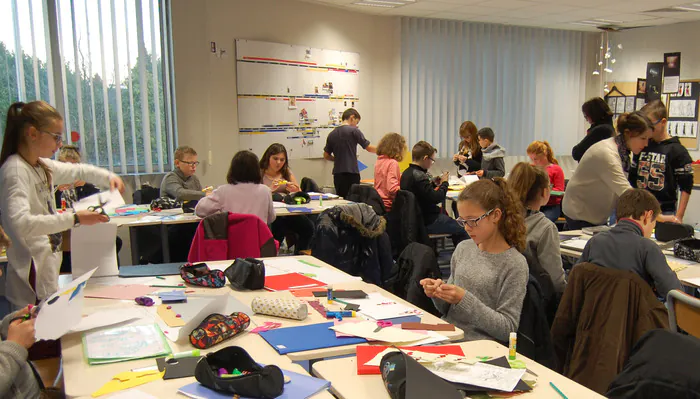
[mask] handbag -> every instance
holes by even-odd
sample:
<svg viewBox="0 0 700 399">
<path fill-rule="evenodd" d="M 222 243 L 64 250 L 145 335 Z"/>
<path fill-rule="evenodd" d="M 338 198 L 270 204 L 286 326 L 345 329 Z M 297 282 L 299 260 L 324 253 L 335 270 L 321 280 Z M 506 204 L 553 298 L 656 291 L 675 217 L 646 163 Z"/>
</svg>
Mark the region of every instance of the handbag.
<svg viewBox="0 0 700 399">
<path fill-rule="evenodd" d="M 265 277 L 265 267 L 263 261 L 253 258 L 239 258 L 223 272 L 233 288 L 240 290 L 246 289 L 253 290 L 261 289 L 264 287 Z"/>
<path fill-rule="evenodd" d="M 312 201 L 309 194 L 305 192 L 295 192 L 297 193 L 292 193 L 285 196 L 283 202 L 289 205 L 300 205 L 307 204 Z"/>
<path fill-rule="evenodd" d="M 237 346 L 230 346 L 208 354 L 199 361 L 195 369 L 195 377 L 198 382 L 206 387 L 233 397 L 244 397 L 270 399 L 280 396 L 284 390 L 284 376 L 280 368 L 274 365 L 261 366 L 255 362 L 245 349 Z M 233 370 L 236 369 L 242 374 L 233 376 L 221 377 L 218 372 L 223 368 L 229 373 L 234 374 Z"/>
<path fill-rule="evenodd" d="M 208 316 L 201 322 L 199 326 L 190 333 L 190 343 L 194 346 L 201 349 L 206 349 L 231 338 L 246 329 L 250 323 L 250 319 L 247 314 L 240 312 L 235 312 L 229 315 L 224 315 L 216 313 Z"/>
<path fill-rule="evenodd" d="M 692 238 L 689 239 L 681 240 L 674 244 L 674 256 L 679 258 L 696 262 L 700 262 L 700 240 Z"/>
<path fill-rule="evenodd" d="M 180 275 L 184 281 L 190 284 L 205 287 L 216 288 L 220 288 L 224 286 L 226 281 L 224 274 L 221 270 L 210 270 L 206 263 L 190 264 L 192 263 L 186 263 L 180 267 Z"/>
<path fill-rule="evenodd" d="M 655 239 L 659 241 L 666 242 L 685 238 L 694 237 L 694 230 L 692 226 L 687 224 L 675 223 L 657 222 L 655 230 Z"/>
<path fill-rule="evenodd" d="M 158 209 L 162 210 L 173 209 L 182 207 L 182 203 L 174 199 L 167 197 L 159 197 L 150 202 L 150 209 L 153 210 Z"/>
</svg>

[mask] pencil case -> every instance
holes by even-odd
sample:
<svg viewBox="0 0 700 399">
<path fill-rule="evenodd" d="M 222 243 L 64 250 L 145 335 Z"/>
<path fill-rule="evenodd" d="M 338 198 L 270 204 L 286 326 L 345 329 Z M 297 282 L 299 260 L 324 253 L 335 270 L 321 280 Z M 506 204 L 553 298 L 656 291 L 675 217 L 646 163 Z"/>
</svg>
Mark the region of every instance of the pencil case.
<svg viewBox="0 0 700 399">
<path fill-rule="evenodd" d="M 192 263 L 186 263 L 180 267 L 180 275 L 186 283 L 198 286 L 213 288 L 220 288 L 224 286 L 226 282 L 226 279 L 223 271 L 219 270 L 211 270 L 206 263 L 190 264 Z"/>
<path fill-rule="evenodd" d="M 249 316 L 241 312 L 235 312 L 229 315 L 224 315 L 215 313 L 208 316 L 202 322 L 199 326 L 190 333 L 190 343 L 197 348 L 206 349 L 231 338 L 246 329 L 250 325 L 250 320 Z"/>
<path fill-rule="evenodd" d="M 273 298 L 269 298 L 255 297 L 252 302 L 251 307 L 254 312 L 260 314 L 298 320 L 304 320 L 308 315 L 308 309 L 306 304 L 296 300 Z"/>
</svg>

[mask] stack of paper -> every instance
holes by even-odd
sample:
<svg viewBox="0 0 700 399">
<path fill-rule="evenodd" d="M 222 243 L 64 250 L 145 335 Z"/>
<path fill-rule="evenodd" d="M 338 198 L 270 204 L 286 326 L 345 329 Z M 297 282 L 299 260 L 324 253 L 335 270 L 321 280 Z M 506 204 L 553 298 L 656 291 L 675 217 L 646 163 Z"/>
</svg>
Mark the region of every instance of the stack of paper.
<svg viewBox="0 0 700 399">
<path fill-rule="evenodd" d="M 163 334 L 158 326 L 154 324 L 146 325 L 127 326 L 87 333 L 83 335 L 84 352 L 89 364 L 103 364 L 169 355 L 171 350 Z"/>
<path fill-rule="evenodd" d="M 363 299 L 347 299 L 346 302 L 358 305 L 360 306 L 360 313 L 375 320 L 383 320 L 395 318 L 412 315 L 422 315 L 424 311 L 400 303 L 390 298 L 384 296 L 380 293 L 375 292 L 373 293 L 369 293 L 367 298 Z"/>
<path fill-rule="evenodd" d="M 427 338 L 432 338 L 430 333 L 437 334 L 433 332 L 425 333 L 400 329 L 400 325 L 382 328 L 378 330 L 377 322 L 365 320 L 366 321 L 344 323 L 332 326 L 331 329 L 337 332 L 350 336 L 364 338 L 371 340 L 393 343 L 409 343 L 414 344 Z M 438 340 L 444 340 L 445 336 L 440 336 Z"/>
</svg>

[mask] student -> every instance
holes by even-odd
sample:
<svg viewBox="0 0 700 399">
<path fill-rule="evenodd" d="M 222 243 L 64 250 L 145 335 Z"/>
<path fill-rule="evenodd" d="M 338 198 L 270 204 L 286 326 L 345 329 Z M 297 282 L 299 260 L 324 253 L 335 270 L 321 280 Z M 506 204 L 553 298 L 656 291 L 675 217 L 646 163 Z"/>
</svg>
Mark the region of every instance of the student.
<svg viewBox="0 0 700 399">
<path fill-rule="evenodd" d="M 336 194 L 341 197 L 345 198 L 349 192 L 351 185 L 360 183 L 360 177 L 357 156 L 357 144 L 370 153 L 376 153 L 376 147 L 372 146 L 357 126 L 361 118 L 359 112 L 352 108 L 348 108 L 342 115 L 342 125 L 334 129 L 328 136 L 324 151 L 324 159 L 334 162 L 333 172 Z"/>
<path fill-rule="evenodd" d="M 482 155 L 481 148 L 478 141 L 476 125 L 471 121 L 464 121 L 460 127 L 459 134 L 462 139 L 459 144 L 459 148 L 458 153 L 453 156 L 453 161 L 458 167 L 458 176 L 463 175 L 470 171 L 476 171 L 481 169 Z"/>
<path fill-rule="evenodd" d="M 572 150 L 572 155 L 575 160 L 580 162 L 586 152 L 592 146 L 600 141 L 608 139 L 615 135 L 615 131 L 613 127 L 613 113 L 607 103 L 601 97 L 596 97 L 585 102 L 582 106 L 583 115 L 586 121 L 590 124 L 590 128 L 587 130 L 586 135 Z"/>
<path fill-rule="evenodd" d="M 653 126 L 652 139 L 649 144 L 639 155 L 634 157 L 630 170 L 629 180 L 633 187 L 647 189 L 654 195 L 659 202 L 663 214 L 675 215 L 677 223 L 682 223 L 693 187 L 693 179 L 692 160 L 686 148 L 682 145 L 677 137 L 671 137 L 667 130 L 667 110 L 664 104 L 658 99 L 644 106 L 641 110 L 651 121 Z M 677 208 L 678 197 L 677 193 L 679 186 L 681 190 L 681 198 Z"/>
<path fill-rule="evenodd" d="M 160 192 L 160 197 L 169 197 L 181 202 L 196 201 L 211 193 L 211 190 L 203 191 L 201 184 L 195 173 L 199 163 L 196 151 L 192 147 L 186 146 L 180 146 L 175 150 L 174 159 L 175 169 L 165 175 L 161 183 Z"/>
<path fill-rule="evenodd" d="M 245 150 L 237 152 L 232 159 L 227 176 L 228 184 L 220 186 L 209 195 L 200 200 L 195 209 L 196 215 L 203 218 L 219 211 L 255 215 L 268 225 L 277 218 L 273 208 L 271 190 L 262 182 L 258 157 L 253 153 Z"/>
<path fill-rule="evenodd" d="M 501 177 L 505 176 L 505 164 L 504 160 L 505 154 L 505 150 L 500 146 L 494 142 L 495 138 L 495 134 L 491 128 L 486 127 L 479 130 L 477 134 L 482 153 L 481 169 L 473 172 L 468 172 L 468 174 L 474 174 L 481 178 L 486 178 Z"/>
<path fill-rule="evenodd" d="M 658 245 L 649 239 L 655 227 L 657 217 L 661 212 L 659 204 L 652 194 L 642 189 L 630 189 L 621 195 L 617 205 L 617 211 L 618 223 L 611 230 L 597 234 L 590 239 L 585 247 L 579 262 L 588 262 L 601 266 L 615 269 L 632 271 L 648 282 L 651 287 L 656 289 L 658 295 L 665 299 L 669 291 L 673 289 L 681 289 L 681 285 L 675 273 L 671 270 L 661 249 Z"/>
<path fill-rule="evenodd" d="M 35 342 L 35 318 L 24 321 L 15 319 L 30 313 L 29 306 L 22 309 L 3 318 L 0 324 L 0 398 L 15 398 L 19 399 L 43 397 L 38 379 L 38 375 L 28 360 L 28 351 Z"/>
<path fill-rule="evenodd" d="M 467 341 L 484 339 L 507 342 L 511 332 L 517 331 L 528 280 L 528 268 L 526 260 L 520 252 L 525 246 L 526 231 L 521 206 L 502 178 L 480 180 L 466 187 L 458 196 L 459 219 L 472 239 L 462 242 L 455 250 L 451 260 L 451 273 L 447 282 L 437 279 L 424 279 L 420 281 L 426 295 L 432 299 L 445 320 L 464 330 L 464 337 Z"/>
<path fill-rule="evenodd" d="M 66 206 L 70 207 L 74 201 L 78 201 L 89 196 L 100 192 L 100 190 L 92 184 L 86 182 L 81 180 L 77 180 L 69 184 L 58 185 L 55 192 L 56 206 L 61 208 L 61 200 L 62 198 L 66 199 Z M 71 146 L 62 146 L 59 152 L 58 159 L 61 162 L 76 164 L 81 163 L 81 156 L 78 147 L 70 145 Z"/>
<path fill-rule="evenodd" d="M 401 175 L 399 163 L 403 160 L 403 155 L 407 150 L 406 142 L 404 137 L 397 133 L 387 133 L 379 142 L 377 149 L 378 158 L 375 164 L 374 175 L 374 186 L 382 199 L 387 213 L 391 210 L 394 198 L 400 189 L 400 183 Z"/>
<path fill-rule="evenodd" d="M 542 206 L 547 203 L 550 197 L 550 182 L 547 173 L 542 167 L 520 162 L 511 170 L 508 181 L 510 186 L 526 210 L 525 224 L 527 228 L 527 236 L 525 249 L 523 253 L 530 269 L 530 273 L 536 277 L 542 289 L 545 300 L 550 303 L 563 293 L 566 286 L 565 274 L 562 263 L 558 230 L 554 223 L 545 216 L 540 210 Z"/>
<path fill-rule="evenodd" d="M 2 212 L 2 225 L 13 244 L 7 251 L 8 263 L 6 281 L 6 296 L 16 310 L 26 304 L 35 304 L 52 294 L 58 289 L 58 274 L 62 257 L 61 250 L 62 232 L 78 225 L 91 225 L 109 221 L 108 217 L 99 213 L 86 210 L 56 213 L 52 188 L 54 183 L 61 184 L 82 180 L 124 191 L 122 179 L 106 170 L 89 165 L 57 162 L 50 159 L 62 145 L 64 126 L 62 117 L 52 106 L 42 101 L 35 101 L 26 104 L 21 102 L 12 104 L 7 113 L 7 119 L 0 160 L 0 208 Z"/>
<path fill-rule="evenodd" d="M 612 212 L 618 198 L 627 190 L 631 188 L 626 174 L 629 170 L 630 162 L 630 153 L 639 154 L 648 144 L 653 126 L 648 118 L 642 112 L 624 113 L 618 118 L 617 127 L 619 135 L 599 142 L 593 145 L 581 159 L 579 165 L 570 180 L 562 204 L 562 209 L 567 221 L 567 229 L 576 230 L 589 226 L 604 225 Z"/>
<path fill-rule="evenodd" d="M 539 166 L 546 169 L 552 189 L 556 191 L 565 191 L 565 178 L 564 173 L 558 162 L 554 157 L 552 148 L 547 141 L 534 141 L 527 147 L 527 153 L 533 165 Z M 554 222 L 561 216 L 561 206 L 562 196 L 550 196 L 549 201 L 539 209 L 550 221 Z"/>
<path fill-rule="evenodd" d="M 425 141 L 420 141 L 412 148 L 412 162 L 406 170 L 401 174 L 400 189 L 409 191 L 413 193 L 421 210 L 424 223 L 428 234 L 450 234 L 455 246 L 461 241 L 469 237 L 456 220 L 444 213 L 438 205 L 445 202 L 448 185 L 449 172 L 444 172 L 442 176 L 434 179 L 428 174 L 428 170 L 435 162 L 435 155 L 437 150 Z"/>
<path fill-rule="evenodd" d="M 262 182 L 274 193 L 287 194 L 301 191 L 299 185 L 289 166 L 289 161 L 286 148 L 282 144 L 276 143 L 268 147 L 260 160 L 259 166 L 262 174 Z M 293 216 L 288 216 L 276 219 L 270 226 L 273 235 L 277 241 L 281 243 L 289 233 L 293 233 L 296 239 L 294 245 L 297 254 L 301 251 L 309 249 L 312 236 L 314 232 L 314 224 L 308 216 L 304 215 L 297 215 Z"/>
</svg>

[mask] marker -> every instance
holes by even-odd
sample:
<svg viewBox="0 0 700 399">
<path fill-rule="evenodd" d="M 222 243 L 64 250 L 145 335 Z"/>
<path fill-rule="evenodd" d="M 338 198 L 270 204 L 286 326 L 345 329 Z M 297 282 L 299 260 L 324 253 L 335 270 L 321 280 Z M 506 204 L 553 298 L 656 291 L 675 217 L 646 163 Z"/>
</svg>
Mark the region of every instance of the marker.
<svg viewBox="0 0 700 399">
<path fill-rule="evenodd" d="M 165 277 L 160 276 L 156 276 L 156 278 L 161 280 L 165 280 Z"/>
<path fill-rule="evenodd" d="M 175 353 L 167 357 L 166 360 L 171 359 L 177 359 L 191 357 L 198 357 L 202 354 L 201 353 L 199 349 L 194 349 L 194 350 L 183 352 Z"/>
<path fill-rule="evenodd" d="M 314 264 L 304 260 L 302 260 L 300 258 L 299 262 L 307 265 L 310 266 L 318 268 L 321 268 L 321 266 L 317 265 Z"/>
<path fill-rule="evenodd" d="M 334 301 L 335 301 L 342 304 L 347 305 L 353 305 L 349 303 L 334 297 L 333 300 Z"/>
<path fill-rule="evenodd" d="M 562 398 L 567 399 L 568 399 L 566 395 L 552 382 L 550 380 L 550 385 Z"/>
<path fill-rule="evenodd" d="M 351 317 L 355 317 L 357 312 L 353 311 L 327 311 L 326 313 L 326 317 L 329 318 L 334 318 Z"/>
</svg>

